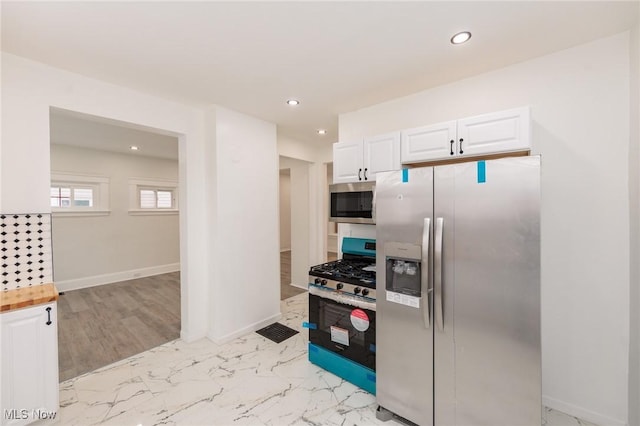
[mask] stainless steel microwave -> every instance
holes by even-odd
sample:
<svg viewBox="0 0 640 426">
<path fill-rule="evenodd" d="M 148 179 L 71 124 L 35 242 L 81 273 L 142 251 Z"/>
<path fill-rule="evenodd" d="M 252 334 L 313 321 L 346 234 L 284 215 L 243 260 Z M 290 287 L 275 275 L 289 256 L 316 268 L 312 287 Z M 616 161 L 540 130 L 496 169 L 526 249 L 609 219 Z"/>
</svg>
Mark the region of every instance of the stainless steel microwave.
<svg viewBox="0 0 640 426">
<path fill-rule="evenodd" d="M 329 186 L 329 220 L 333 222 L 348 223 L 375 224 L 375 181 L 362 182 L 346 183 L 333 184 Z"/>
</svg>

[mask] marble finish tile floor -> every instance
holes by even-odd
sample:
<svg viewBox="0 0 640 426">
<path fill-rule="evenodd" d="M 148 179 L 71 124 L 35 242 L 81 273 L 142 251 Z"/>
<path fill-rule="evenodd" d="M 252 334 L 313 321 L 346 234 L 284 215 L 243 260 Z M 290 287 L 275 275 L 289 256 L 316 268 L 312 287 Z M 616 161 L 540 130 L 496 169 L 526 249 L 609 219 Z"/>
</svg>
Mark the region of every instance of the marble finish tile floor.
<svg viewBox="0 0 640 426">
<path fill-rule="evenodd" d="M 62 425 L 237 425 L 399 425 L 393 421 L 382 423 L 375 418 L 376 405 L 374 396 L 307 362 L 307 332 L 300 326 L 307 317 L 308 294 L 304 293 L 281 302 L 283 317 L 280 322 L 301 332 L 278 345 L 254 332 L 223 345 L 218 345 L 206 339 L 190 343 L 176 340 L 83 375 L 61 383 L 59 420 Z M 547 426 L 593 426 L 588 423 L 549 409 L 545 409 L 543 424 Z"/>
</svg>

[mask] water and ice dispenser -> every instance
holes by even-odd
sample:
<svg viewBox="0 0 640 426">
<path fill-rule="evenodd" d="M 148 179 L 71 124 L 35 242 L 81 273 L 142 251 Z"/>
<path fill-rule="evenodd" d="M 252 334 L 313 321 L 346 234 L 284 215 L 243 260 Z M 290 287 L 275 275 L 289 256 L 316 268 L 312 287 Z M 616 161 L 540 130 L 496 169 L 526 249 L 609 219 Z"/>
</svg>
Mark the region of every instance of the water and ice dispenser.
<svg viewBox="0 0 640 426">
<path fill-rule="evenodd" d="M 422 265 L 422 250 L 421 246 L 412 244 L 395 242 L 388 242 L 385 244 L 386 274 L 386 291 L 420 297 L 422 293 L 422 275 L 421 271 Z"/>
</svg>

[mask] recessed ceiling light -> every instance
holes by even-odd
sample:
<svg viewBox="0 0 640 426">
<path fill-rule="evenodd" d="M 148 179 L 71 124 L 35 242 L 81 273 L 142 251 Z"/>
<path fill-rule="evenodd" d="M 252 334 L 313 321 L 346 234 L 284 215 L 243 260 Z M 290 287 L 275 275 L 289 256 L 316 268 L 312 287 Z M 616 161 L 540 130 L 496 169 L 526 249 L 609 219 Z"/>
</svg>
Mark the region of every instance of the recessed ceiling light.
<svg viewBox="0 0 640 426">
<path fill-rule="evenodd" d="M 137 146 L 130 146 L 130 150 L 135 151 L 139 150 L 139 147 Z"/>
<path fill-rule="evenodd" d="M 454 35 L 451 39 L 451 43 L 454 44 L 461 44 L 467 41 L 471 38 L 471 33 L 467 31 L 463 31 L 465 32 L 460 32 Z"/>
<path fill-rule="evenodd" d="M 287 104 L 293 106 L 299 105 L 300 102 L 298 100 L 294 99 L 289 99 L 288 101 L 287 99 Z"/>
<path fill-rule="evenodd" d="M 324 135 L 328 132 L 324 129 L 320 129 L 316 131 L 318 132 L 317 133 L 320 135 Z"/>
</svg>

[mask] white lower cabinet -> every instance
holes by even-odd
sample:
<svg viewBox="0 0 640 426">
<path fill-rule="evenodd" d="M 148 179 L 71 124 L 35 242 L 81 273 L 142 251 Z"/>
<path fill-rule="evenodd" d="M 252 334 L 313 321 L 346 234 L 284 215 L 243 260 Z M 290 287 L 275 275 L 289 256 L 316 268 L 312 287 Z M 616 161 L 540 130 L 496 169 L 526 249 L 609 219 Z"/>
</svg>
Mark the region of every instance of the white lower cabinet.
<svg viewBox="0 0 640 426">
<path fill-rule="evenodd" d="M 59 408 L 58 386 L 57 304 L 55 302 L 16 310 L 0 314 L 1 333 L 1 377 L 2 425 L 24 425 L 34 421 L 54 418 Z"/>
</svg>

